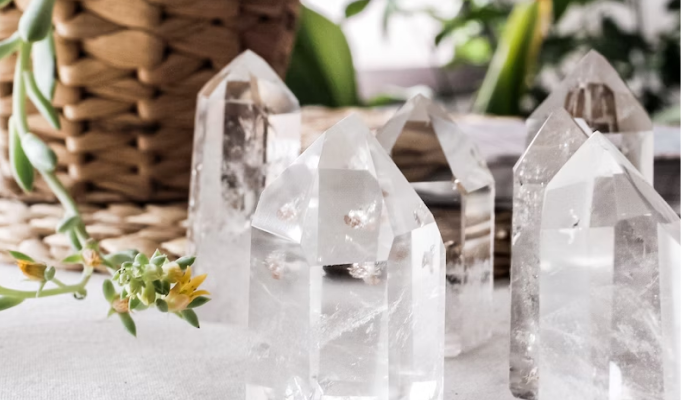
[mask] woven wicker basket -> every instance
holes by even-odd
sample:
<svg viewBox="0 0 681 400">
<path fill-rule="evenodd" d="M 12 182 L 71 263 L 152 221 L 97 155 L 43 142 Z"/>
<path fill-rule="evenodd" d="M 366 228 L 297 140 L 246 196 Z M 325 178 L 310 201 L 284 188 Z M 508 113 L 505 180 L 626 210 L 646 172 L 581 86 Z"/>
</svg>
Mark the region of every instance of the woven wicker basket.
<svg viewBox="0 0 681 400">
<path fill-rule="evenodd" d="M 59 175 L 79 202 L 104 203 L 128 200 L 154 202 L 187 198 L 196 94 L 206 81 L 244 49 L 249 48 L 263 56 L 280 74 L 284 73 L 294 38 L 298 0 L 56 0 L 54 18 L 59 82 L 53 102 L 60 112 L 62 130 L 53 130 L 34 108 L 30 107 L 29 123 L 31 131 L 43 137 L 56 152 L 60 159 Z M 35 193 L 24 195 L 12 180 L 7 159 L 7 120 L 11 113 L 11 98 L 13 71 L 16 56 L 0 60 L 0 126 L 1 132 L 0 195 L 19 198 L 26 201 L 52 201 L 52 195 L 43 182 L 37 182 Z M 15 0 L 15 4 L 0 11 L 0 38 L 6 38 L 16 30 L 21 12 L 31 0 Z"/>
</svg>

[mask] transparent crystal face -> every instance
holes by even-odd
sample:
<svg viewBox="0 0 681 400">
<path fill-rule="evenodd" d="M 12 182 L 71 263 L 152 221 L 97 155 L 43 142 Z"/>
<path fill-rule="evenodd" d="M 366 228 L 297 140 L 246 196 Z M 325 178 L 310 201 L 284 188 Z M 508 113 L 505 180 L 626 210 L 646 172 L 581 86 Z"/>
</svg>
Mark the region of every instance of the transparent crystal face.
<svg viewBox="0 0 681 400">
<path fill-rule="evenodd" d="M 441 238 L 433 217 L 388 156 L 357 117 L 352 116 L 338 123 L 312 145 L 264 191 L 253 219 L 250 289 L 249 327 L 253 336 L 246 396 L 247 400 L 310 399 L 328 400 L 345 399 L 442 399 L 443 377 L 445 256 Z"/>
<path fill-rule="evenodd" d="M 494 180 L 475 144 L 457 128 L 445 112 L 425 97 L 417 96 L 408 101 L 377 133 L 377 138 L 384 148 L 392 153 L 395 162 L 435 216 L 439 224 L 446 250 L 447 266 L 446 354 L 451 357 L 473 348 L 487 340 L 491 334 L 491 317 L 493 281 Z"/>
<path fill-rule="evenodd" d="M 678 278 L 681 265 L 680 225 L 678 217 L 628 160 L 601 133 L 594 133 L 553 178 L 546 189 L 542 215 L 539 289 L 540 311 L 539 316 L 538 398 L 585 399 L 678 399 L 681 365 L 679 350 L 679 330 L 681 323 L 679 292 L 681 282 Z"/>
<path fill-rule="evenodd" d="M 598 130 L 608 137 L 643 175 L 648 182 L 652 184 L 654 150 L 653 125 L 647 113 L 614 69 L 602 55 L 592 49 L 578 64 L 572 72 L 527 119 L 529 144 L 550 114 L 558 108 L 565 108 L 572 117 L 582 119 L 592 131 Z"/>
<path fill-rule="evenodd" d="M 514 168 L 514 183 L 511 276 L 511 296 L 512 300 L 510 346 L 510 389 L 516 397 L 526 399 L 537 399 L 537 393 L 539 318 L 539 302 L 538 291 L 540 264 L 540 239 L 541 217 L 545 188 L 553 177 L 588 138 L 587 134 L 579 127 L 564 109 L 557 109 L 546 121 Z"/>
<path fill-rule="evenodd" d="M 250 235 L 250 220 L 261 192 L 267 183 L 280 174 L 300 153 L 300 109 L 297 101 L 280 79 L 262 59 L 250 51 L 246 51 L 234 60 L 204 86 L 198 97 L 190 201 L 189 205 L 190 219 L 188 234 L 191 253 L 197 254 L 197 270 L 211 275 L 208 289 L 214 292 L 211 304 L 205 306 L 204 313 L 209 320 L 246 324 L 248 304 L 248 282 Z"/>
</svg>

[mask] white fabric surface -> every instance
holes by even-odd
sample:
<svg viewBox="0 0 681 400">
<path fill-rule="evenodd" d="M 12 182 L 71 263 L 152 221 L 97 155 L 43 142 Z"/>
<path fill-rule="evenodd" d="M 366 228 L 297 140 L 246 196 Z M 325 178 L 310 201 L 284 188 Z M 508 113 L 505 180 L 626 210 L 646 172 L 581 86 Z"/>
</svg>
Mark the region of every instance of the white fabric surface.
<svg viewBox="0 0 681 400">
<path fill-rule="evenodd" d="M 242 381 L 244 370 L 245 334 L 229 326 L 203 322 L 200 329 L 194 329 L 173 315 L 162 314 L 153 310 L 135 315 L 139 338 L 130 337 L 116 318 L 106 319 L 107 305 L 101 294 L 102 276 L 98 275 L 91 280 L 88 299 L 78 301 L 67 295 L 37 300 L 27 300 L 19 306 L 0 313 L 0 400 L 44 399 L 85 400 L 113 399 L 117 400 L 216 399 L 243 400 Z M 509 299 L 507 285 L 501 284 L 496 291 L 496 326 L 491 342 L 477 350 L 446 362 L 445 387 L 445 400 L 513 400 L 507 386 Z M 21 276 L 16 267 L 0 266 L 0 284 L 31 288 L 36 284 L 21 283 Z M 63 282 L 77 282 L 78 274 L 60 272 Z"/>
</svg>

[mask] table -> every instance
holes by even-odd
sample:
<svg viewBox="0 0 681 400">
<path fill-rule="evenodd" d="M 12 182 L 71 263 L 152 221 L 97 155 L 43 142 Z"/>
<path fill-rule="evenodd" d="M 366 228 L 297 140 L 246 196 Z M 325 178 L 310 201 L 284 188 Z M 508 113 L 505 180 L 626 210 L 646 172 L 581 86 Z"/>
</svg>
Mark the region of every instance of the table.
<svg viewBox="0 0 681 400">
<path fill-rule="evenodd" d="M 243 398 L 241 382 L 245 368 L 245 353 L 246 341 L 244 332 L 231 326 L 202 322 L 201 330 L 193 328 L 173 315 L 152 311 L 136 314 L 138 337 L 133 339 L 115 318 L 106 319 L 107 305 L 101 294 L 102 275 L 94 275 L 88 287 L 89 296 L 81 301 L 65 296 L 26 301 L 17 307 L 0 312 L 0 399 L 98 400 L 103 399 L 121 400 L 216 399 L 239 400 Z M 491 341 L 483 347 L 445 363 L 445 400 L 513 400 L 507 386 L 508 354 L 509 295 L 507 282 L 498 282 L 495 292 L 495 329 Z M 31 289 L 36 283 L 21 282 L 22 276 L 16 267 L 1 265 L 0 274 L 3 285 Z M 77 273 L 59 272 L 63 282 L 78 281 Z"/>
</svg>

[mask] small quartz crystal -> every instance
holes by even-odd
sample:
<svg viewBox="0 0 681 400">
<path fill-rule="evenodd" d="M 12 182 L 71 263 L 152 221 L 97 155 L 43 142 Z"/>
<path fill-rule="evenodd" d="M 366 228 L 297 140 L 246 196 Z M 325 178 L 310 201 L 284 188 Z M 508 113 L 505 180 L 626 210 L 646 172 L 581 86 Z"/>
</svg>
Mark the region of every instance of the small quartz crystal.
<svg viewBox="0 0 681 400">
<path fill-rule="evenodd" d="M 648 114 L 619 76 L 617 72 L 600 53 L 592 50 L 583 58 L 566 78 L 530 116 L 527 121 L 528 131 L 528 143 L 530 143 L 549 115 L 558 108 L 565 108 L 573 118 L 582 120 L 593 131 L 598 130 L 610 139 L 641 173 L 647 181 L 652 184 L 653 174 L 654 140 L 652 123 Z"/>
<path fill-rule="evenodd" d="M 297 157 L 300 151 L 300 110 L 298 101 L 267 63 L 253 52 L 247 51 L 236 58 L 205 85 L 198 96 L 188 225 L 189 251 L 197 256 L 196 270 L 211 275 L 205 286 L 212 294 L 212 301 L 202 308 L 203 315 L 210 320 L 234 323 L 243 326 L 247 324 L 250 233 L 250 221 L 262 189 Z M 286 218 L 294 218 L 295 205 L 283 206 L 280 212 Z"/>
<path fill-rule="evenodd" d="M 468 136 L 461 132 L 444 110 L 423 96 L 416 96 L 408 101 L 377 133 L 377 138 L 386 150 L 392 153 L 394 160 L 436 217 L 446 244 L 447 263 L 446 356 L 454 356 L 482 344 L 491 336 L 492 326 L 491 322 L 493 287 L 494 179 L 478 149 Z M 413 217 L 416 222 L 422 219 L 421 213 L 430 214 L 426 208 L 414 210 Z M 429 265 L 429 260 L 423 259 L 424 266 Z"/>
<path fill-rule="evenodd" d="M 417 400 L 441 400 L 443 396 L 445 277 L 444 247 L 434 218 L 385 151 L 358 117 L 351 116 L 335 125 L 311 145 L 304 153 L 264 190 L 253 218 L 250 286 L 249 325 L 252 339 L 246 383 L 246 400 Z M 417 209 L 421 217 L 418 222 L 413 216 Z"/>
</svg>

